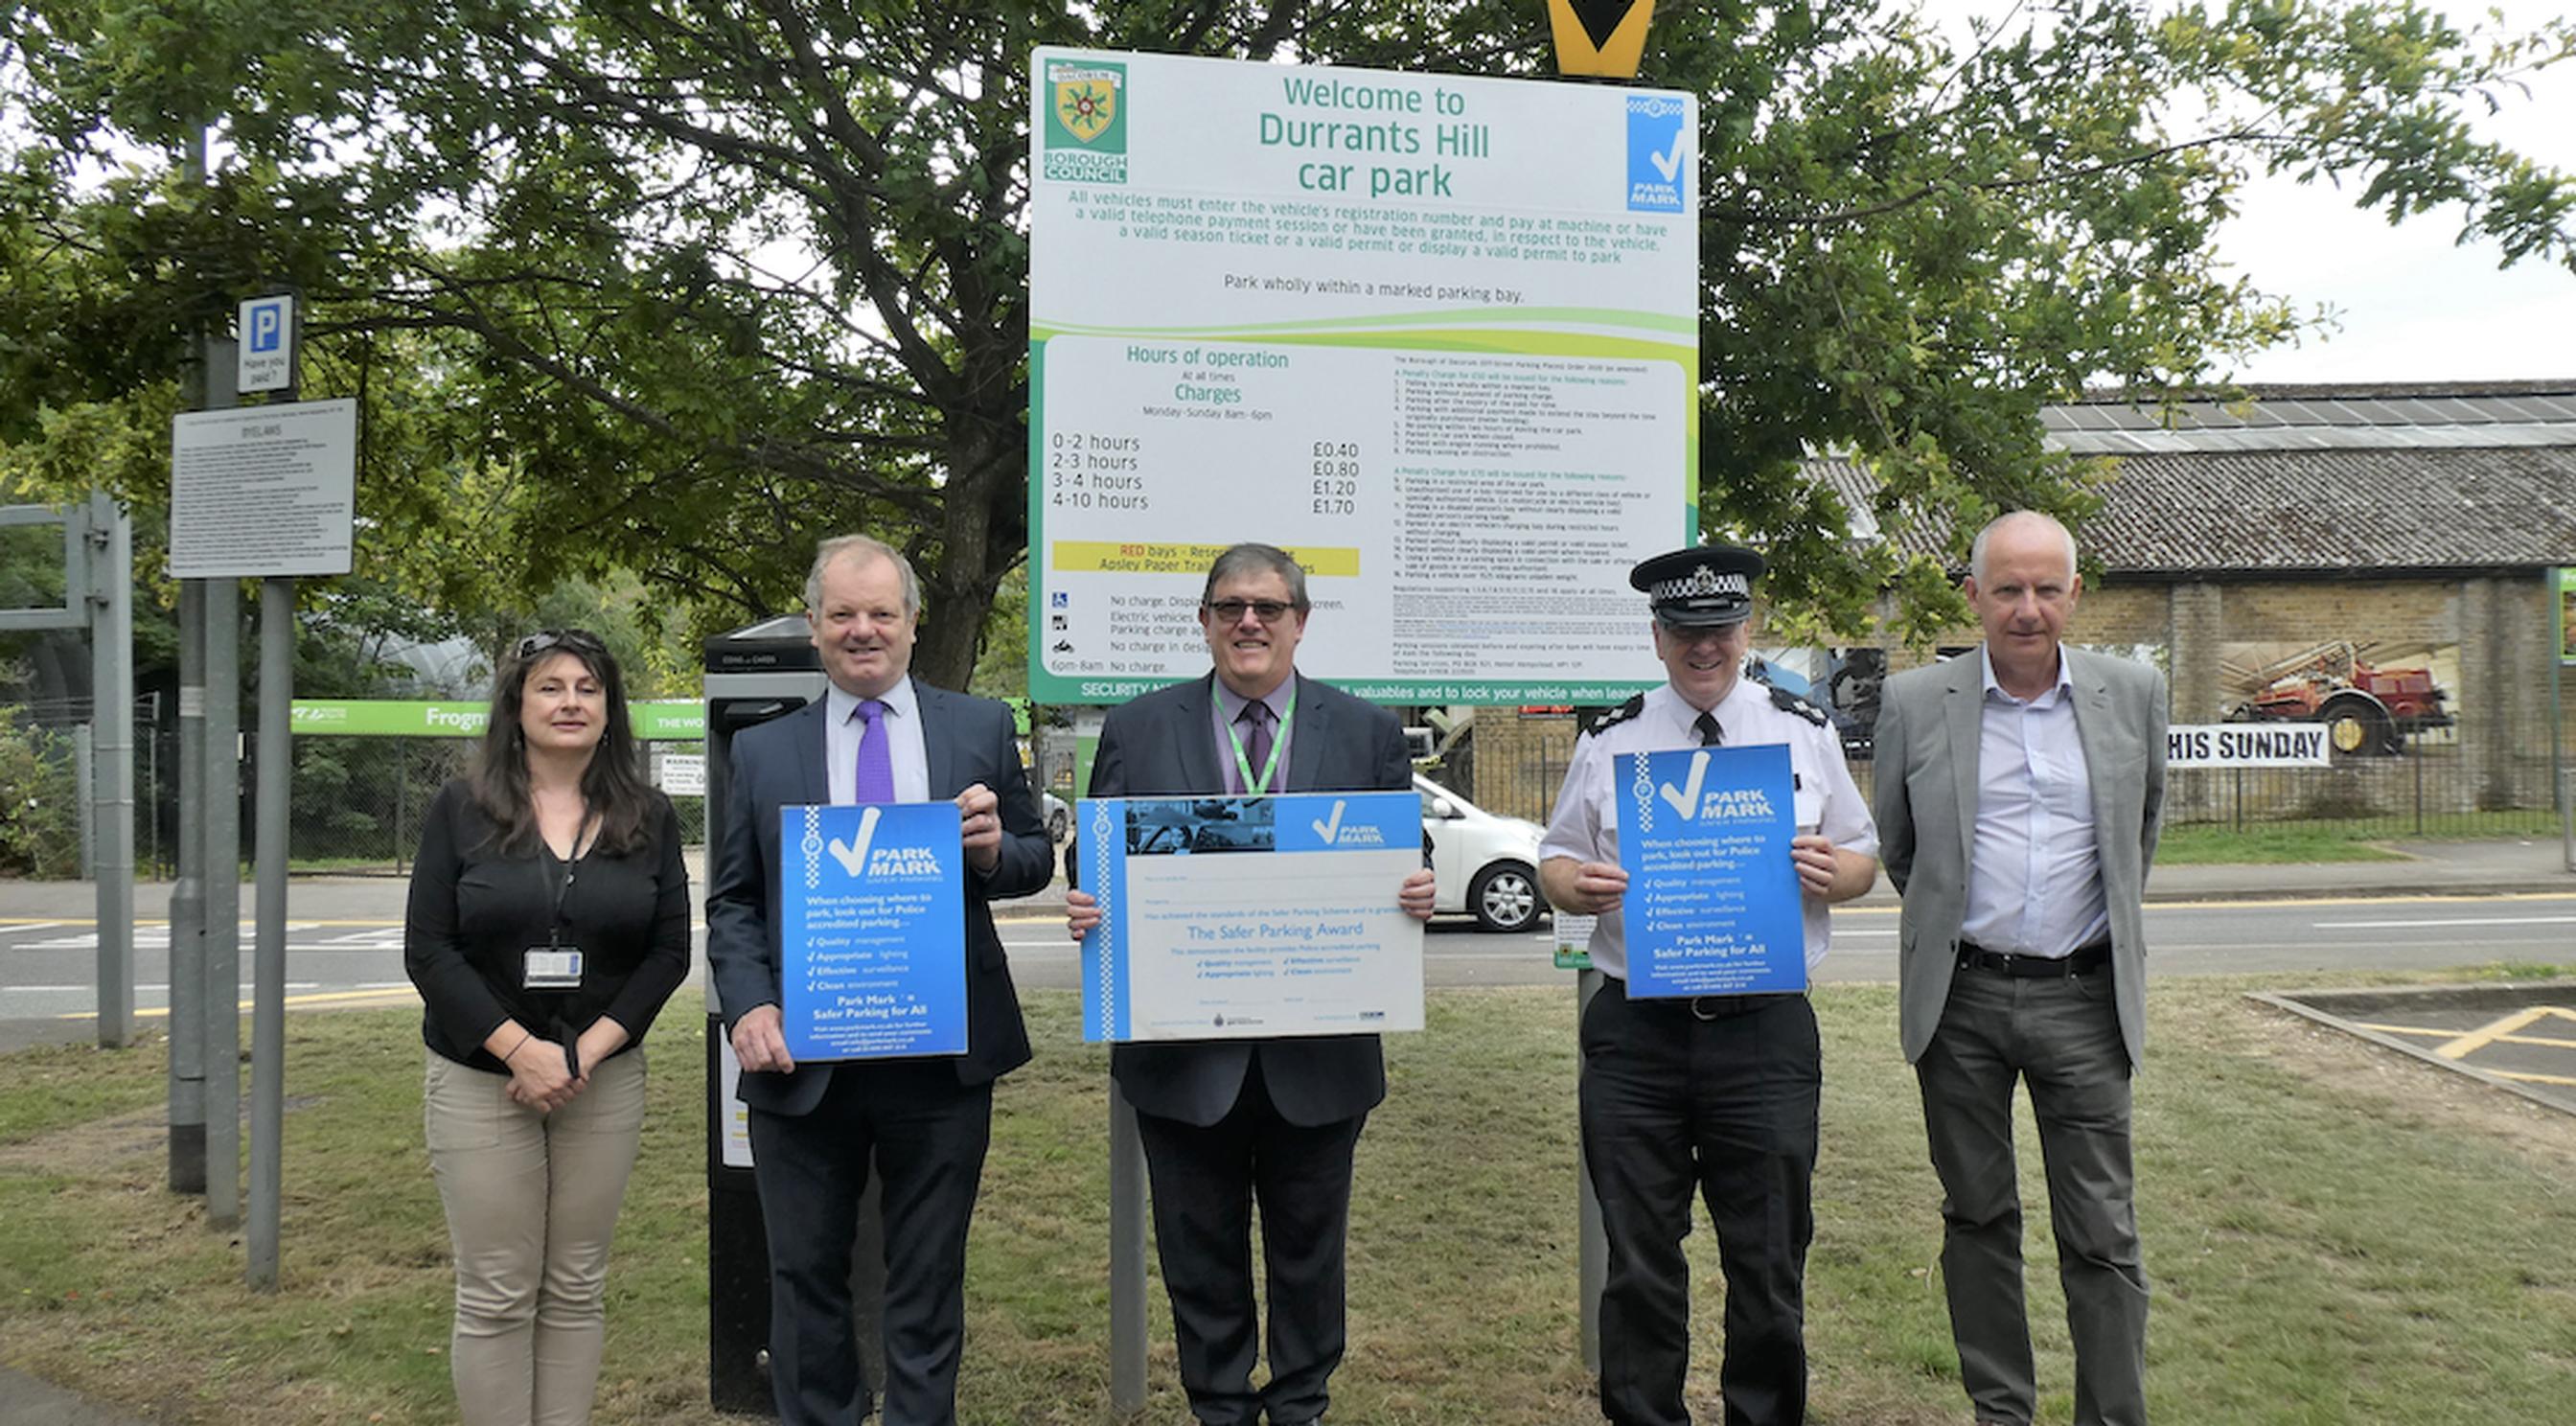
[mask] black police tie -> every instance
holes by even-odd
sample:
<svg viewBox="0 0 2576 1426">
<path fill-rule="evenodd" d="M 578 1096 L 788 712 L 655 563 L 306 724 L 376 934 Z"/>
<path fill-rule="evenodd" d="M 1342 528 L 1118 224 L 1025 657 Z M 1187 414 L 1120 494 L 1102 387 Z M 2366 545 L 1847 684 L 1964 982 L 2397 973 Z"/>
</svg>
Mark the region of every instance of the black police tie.
<svg viewBox="0 0 2576 1426">
<path fill-rule="evenodd" d="M 1722 744 L 1723 740 L 1722 730 L 1711 712 L 1703 711 L 1696 718 L 1693 727 L 1701 746 L 1714 746 Z"/>
</svg>

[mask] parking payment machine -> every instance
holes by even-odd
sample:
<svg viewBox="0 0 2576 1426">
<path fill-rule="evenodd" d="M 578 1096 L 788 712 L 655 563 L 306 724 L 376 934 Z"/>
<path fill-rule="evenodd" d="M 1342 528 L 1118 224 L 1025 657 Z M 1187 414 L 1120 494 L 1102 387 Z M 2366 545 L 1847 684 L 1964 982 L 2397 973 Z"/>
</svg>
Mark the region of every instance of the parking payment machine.
<svg viewBox="0 0 2576 1426">
<path fill-rule="evenodd" d="M 733 1095 L 738 1073 L 710 972 L 706 985 L 710 1308 L 709 1367 L 711 1406 L 723 1412 L 775 1414 L 766 1361 L 771 1307 L 763 1220 L 754 1183 L 746 1109 Z M 785 615 L 714 636 L 704 644 L 707 745 L 706 864 L 710 881 L 722 855 L 733 736 L 825 697 L 828 685 L 802 615 Z M 872 1382 L 882 1382 L 883 1243 L 878 1185 L 871 1171 L 853 1251 L 852 1280 L 859 1352 Z"/>
</svg>

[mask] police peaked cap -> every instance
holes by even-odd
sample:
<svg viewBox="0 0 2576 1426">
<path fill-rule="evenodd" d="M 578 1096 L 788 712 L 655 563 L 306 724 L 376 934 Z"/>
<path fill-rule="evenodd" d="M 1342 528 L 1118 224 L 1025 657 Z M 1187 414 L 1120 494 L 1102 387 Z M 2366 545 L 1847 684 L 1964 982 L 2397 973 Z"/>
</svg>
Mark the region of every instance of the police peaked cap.
<svg viewBox="0 0 2576 1426">
<path fill-rule="evenodd" d="M 1766 568 L 1761 554 L 1740 546 L 1712 544 L 1687 548 L 1644 560 L 1633 567 L 1629 578 L 1633 587 L 1649 596 L 1656 621 L 1677 628 L 1715 628 L 1735 625 L 1749 618 L 1753 608 L 1752 583 Z"/>
</svg>

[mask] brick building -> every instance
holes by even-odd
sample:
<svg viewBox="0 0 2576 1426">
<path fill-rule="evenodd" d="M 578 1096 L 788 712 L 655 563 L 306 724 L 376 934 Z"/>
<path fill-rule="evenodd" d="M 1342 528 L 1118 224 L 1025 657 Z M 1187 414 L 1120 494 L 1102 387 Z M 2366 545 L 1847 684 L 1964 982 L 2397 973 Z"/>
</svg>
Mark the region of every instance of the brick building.
<svg viewBox="0 0 2576 1426">
<path fill-rule="evenodd" d="M 2355 668 L 2423 670 L 2441 691 L 2441 718 L 2416 726 L 2357 729 L 2357 751 L 2325 774 L 2221 782 L 2219 773 L 2176 778 L 2173 820 L 2444 813 L 2552 806 L 2553 569 L 2576 564 L 2576 382 L 2254 388 L 2252 403 L 2186 402 L 2167 410 L 2103 396 L 2044 410 L 2051 443 L 2073 453 L 2117 458 L 2102 512 L 2079 534 L 2090 575 L 2070 637 L 2158 662 L 2170 675 L 2176 723 L 2220 721 L 2286 680 L 2310 678 L 2327 690 L 2353 678 Z M 1479 726 L 1477 756 L 1496 801 L 1526 813 L 1547 762 L 1562 768 L 1570 721 L 1493 718 Z M 1820 458 L 1810 470 L 1864 509 L 1869 476 L 1851 462 Z M 1908 533 L 1908 552 L 1940 553 L 1943 530 Z M 1923 662 L 1931 653 L 1883 647 L 1891 670 Z M 1942 635 L 1944 647 L 1974 644 L 1972 626 Z M 2561 710 L 2559 739 L 2568 740 L 2576 710 Z"/>
</svg>

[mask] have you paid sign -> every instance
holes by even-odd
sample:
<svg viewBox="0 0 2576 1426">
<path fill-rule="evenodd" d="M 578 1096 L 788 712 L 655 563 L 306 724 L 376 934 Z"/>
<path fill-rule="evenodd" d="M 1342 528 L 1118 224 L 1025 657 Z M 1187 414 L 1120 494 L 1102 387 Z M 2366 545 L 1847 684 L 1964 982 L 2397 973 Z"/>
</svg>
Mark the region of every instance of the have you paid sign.
<svg viewBox="0 0 2576 1426">
<path fill-rule="evenodd" d="M 1691 96 L 1663 91 L 1043 48 L 1033 58 L 1031 523 L 1034 558 L 1030 695 L 1041 702 L 1106 704 L 1207 668 L 1194 611 L 1210 559 L 1243 539 L 1283 545 L 1301 561 L 1329 635 L 1300 648 L 1300 667 L 1370 698 L 1402 702 L 1609 702 L 1660 680 L 1624 573 L 1636 557 L 1692 538 L 1696 495 L 1696 109 Z"/>
</svg>

